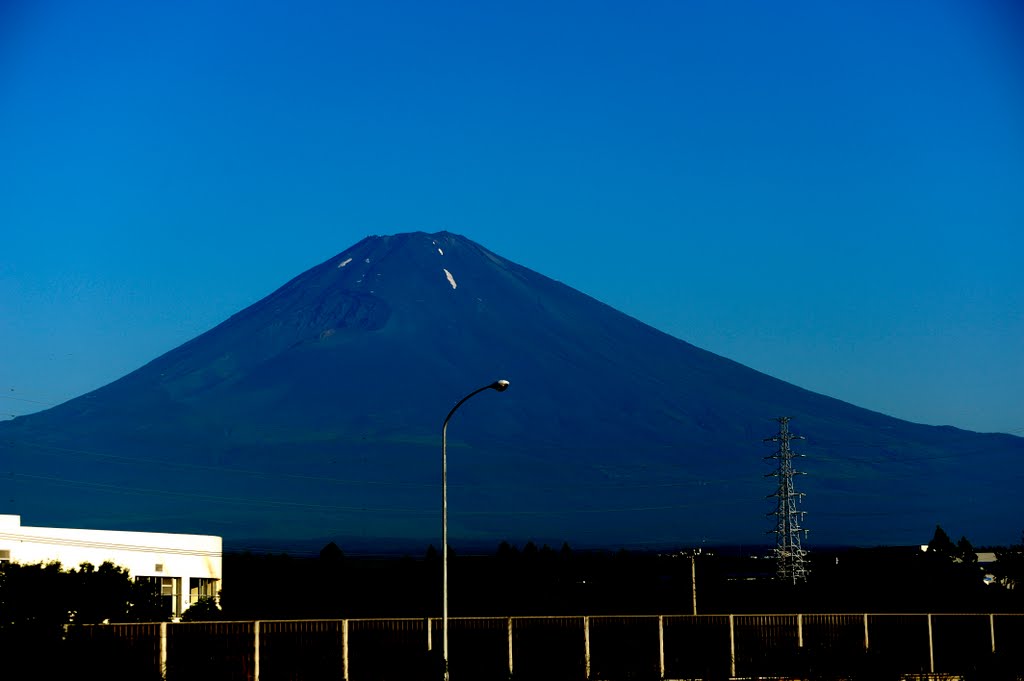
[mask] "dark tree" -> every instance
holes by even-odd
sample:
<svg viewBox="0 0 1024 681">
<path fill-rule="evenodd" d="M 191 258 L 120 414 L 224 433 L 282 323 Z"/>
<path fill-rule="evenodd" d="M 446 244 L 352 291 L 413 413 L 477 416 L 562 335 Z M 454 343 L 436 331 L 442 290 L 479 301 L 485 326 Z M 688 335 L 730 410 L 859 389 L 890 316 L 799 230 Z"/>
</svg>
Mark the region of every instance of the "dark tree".
<svg viewBox="0 0 1024 681">
<path fill-rule="evenodd" d="M 206 597 L 202 597 L 182 613 L 181 620 L 185 622 L 219 621 L 224 619 L 224 614 L 214 598 Z"/>
<path fill-rule="evenodd" d="M 978 561 L 976 552 L 970 541 L 964 536 L 962 536 L 956 546 L 956 558 L 965 565 L 969 565 L 976 566 Z"/>
<path fill-rule="evenodd" d="M 956 547 L 948 535 L 940 525 L 936 525 L 935 532 L 932 539 L 929 543 L 927 553 L 934 558 L 951 560 L 956 554 Z"/>
<path fill-rule="evenodd" d="M 497 558 L 502 561 L 508 561 L 514 559 L 518 554 L 518 550 L 506 541 L 502 541 L 499 545 L 496 554 Z"/>
<path fill-rule="evenodd" d="M 92 624 L 104 622 L 123 622 L 132 620 L 130 613 L 133 603 L 133 584 L 127 570 L 116 566 L 109 562 L 105 562 L 96 569 L 91 563 L 82 563 L 77 570 L 72 570 L 70 575 L 74 596 L 71 606 L 75 623 L 82 624 Z"/>
<path fill-rule="evenodd" d="M 995 567 L 995 571 L 1001 583 L 1010 589 L 1016 596 L 1018 600 L 1024 603 L 1024 532 L 1022 532 L 1021 543 L 997 550 L 996 554 L 997 560 Z"/>
<path fill-rule="evenodd" d="M 321 549 L 319 556 L 322 562 L 333 564 L 341 562 L 344 557 L 344 553 L 335 542 L 331 542 Z"/>
</svg>

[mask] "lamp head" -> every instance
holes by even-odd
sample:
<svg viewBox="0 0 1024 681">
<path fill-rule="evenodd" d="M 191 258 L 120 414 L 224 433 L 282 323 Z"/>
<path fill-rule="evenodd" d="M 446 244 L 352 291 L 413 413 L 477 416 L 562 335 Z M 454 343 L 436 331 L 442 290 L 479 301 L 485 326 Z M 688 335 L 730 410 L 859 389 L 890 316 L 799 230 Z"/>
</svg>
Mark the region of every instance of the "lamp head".
<svg viewBox="0 0 1024 681">
<path fill-rule="evenodd" d="M 502 393 L 504 391 L 509 387 L 509 381 L 503 379 L 495 382 L 488 387 Z"/>
</svg>

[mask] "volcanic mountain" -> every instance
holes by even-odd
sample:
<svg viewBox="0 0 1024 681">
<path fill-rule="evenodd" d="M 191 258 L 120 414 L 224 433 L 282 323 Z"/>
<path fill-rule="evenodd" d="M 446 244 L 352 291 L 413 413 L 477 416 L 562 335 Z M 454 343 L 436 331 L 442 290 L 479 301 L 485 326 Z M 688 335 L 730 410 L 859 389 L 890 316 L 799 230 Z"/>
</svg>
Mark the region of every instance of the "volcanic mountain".
<svg viewBox="0 0 1024 681">
<path fill-rule="evenodd" d="M 667 335 L 558 282 L 511 262 L 460 236 L 443 232 L 368 237 L 199 336 L 103 388 L 43 412 L 0 424 L 3 512 L 23 514 L 31 524 L 214 533 L 236 542 L 256 538 L 272 541 L 333 538 L 345 543 L 376 538 L 438 543 L 441 423 L 451 407 L 468 392 L 502 378 L 512 382 L 506 393 L 487 391 L 466 402 L 449 424 L 449 499 L 452 542 L 567 541 L 576 545 L 767 543 L 775 484 L 764 438 L 777 433 L 776 416 L 791 416 L 791 430 L 804 435 L 797 490 L 803 492 L 811 543 L 917 543 L 930 537 L 936 523 L 976 541 L 1008 542 L 1020 535 L 1024 438 L 907 423 L 793 386 Z"/>
</svg>

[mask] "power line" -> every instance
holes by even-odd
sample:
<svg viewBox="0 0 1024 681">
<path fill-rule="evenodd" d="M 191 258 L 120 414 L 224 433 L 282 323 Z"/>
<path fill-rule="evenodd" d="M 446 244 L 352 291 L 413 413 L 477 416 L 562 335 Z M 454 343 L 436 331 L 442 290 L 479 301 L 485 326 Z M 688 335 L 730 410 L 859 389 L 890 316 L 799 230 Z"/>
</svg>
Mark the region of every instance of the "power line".
<svg viewBox="0 0 1024 681">
<path fill-rule="evenodd" d="M 246 505 L 260 505 L 320 510 L 343 511 L 361 511 L 404 513 L 411 514 L 433 512 L 422 509 L 382 508 L 370 508 L 362 506 L 341 506 L 279 500 L 243 498 L 144 488 L 137 488 L 117 485 L 19 473 L 12 473 L 13 477 L 40 481 L 60 486 L 83 487 L 124 494 L 149 496 L 153 495 L 203 500 L 224 503 Z"/>
<path fill-rule="evenodd" d="M 98 458 L 116 462 L 171 468 L 208 471 L 224 474 L 241 474 L 274 479 L 285 478 L 343 485 L 402 487 L 434 489 L 439 486 L 439 482 L 421 483 L 417 482 L 374 480 L 329 477 L 278 471 L 264 471 L 231 467 L 196 464 L 166 459 L 153 459 L 113 454 L 78 448 L 71 448 L 32 442 L 8 440 L 5 444 Z M 686 487 L 728 483 L 748 479 L 744 477 L 692 479 L 670 482 L 633 484 L 621 482 L 607 483 L 584 483 L 573 486 L 577 488 L 614 490 L 619 489 L 645 489 Z M 463 487 L 475 489 L 497 488 L 502 489 L 517 488 L 514 483 L 479 483 L 449 484 L 449 487 Z M 546 486 L 531 486 L 531 489 L 558 491 L 566 489 L 564 484 Z"/>
<path fill-rule="evenodd" d="M 336 478 L 278 471 L 273 472 L 188 463 L 163 459 L 150 459 L 111 454 L 76 448 L 69 448 L 30 442 L 6 441 L 6 445 L 20 445 L 40 450 L 93 457 L 123 463 L 172 468 L 209 471 L 221 474 L 244 474 L 262 478 L 306 480 L 345 486 L 373 486 L 405 488 L 434 489 L 439 483 Z M 746 476 L 703 478 L 666 482 L 633 484 L 626 482 L 560 484 L 548 486 L 530 486 L 534 491 L 599 490 L 612 492 L 642 489 L 668 489 L 688 487 L 702 487 L 752 482 L 754 478 Z M 844 461 L 830 456 L 821 459 L 855 464 L 866 463 L 888 464 L 948 458 L 959 455 L 929 456 L 902 459 L 880 458 L 867 460 Z M 521 486 L 512 483 L 482 482 L 449 485 L 456 488 L 470 488 L 476 490 L 496 489 L 517 489 Z M 819 479 L 826 481 L 861 480 L 862 476 L 856 472 L 832 473 Z M 879 495 L 874 493 L 843 491 L 842 496 L 849 498 L 856 497 L 867 498 Z M 61 479 L 64 484 L 83 486 L 99 484 L 81 480 Z M 985 448 L 962 453 L 965 457 L 983 453 Z M 163 494 L 157 490 L 146 490 L 146 494 Z M 107 489 L 117 488 L 117 485 L 106 484 Z M 125 488 L 129 494 L 134 492 L 133 488 Z M 242 499 L 236 499 L 234 503 L 243 503 Z M 912 490 L 907 490 L 905 494 L 910 495 Z M 919 494 L 928 494 L 919 490 Z"/>
<path fill-rule="evenodd" d="M 14 473 L 13 477 L 35 480 L 60 486 L 82 487 L 129 495 L 160 496 L 194 499 L 231 504 L 265 506 L 318 510 L 378 513 L 392 513 L 414 515 L 434 515 L 437 509 L 429 508 L 402 508 L 359 506 L 343 506 L 279 500 L 232 497 L 146 488 L 136 488 L 117 485 L 19 473 Z M 611 513 L 653 512 L 676 509 L 694 508 L 706 506 L 702 501 L 689 504 L 677 504 L 559 509 L 495 509 L 458 511 L 457 516 L 542 516 Z M 716 505 L 728 506 L 734 503 L 724 500 Z"/>
<path fill-rule="evenodd" d="M 52 403 L 44 402 L 42 401 L 3 394 L 0 394 L 0 399 L 5 399 L 12 400 L 29 403 L 37 404 L 45 406 L 56 406 Z"/>
<path fill-rule="evenodd" d="M 151 552 L 172 555 L 182 555 L 212 557 L 221 557 L 222 553 L 217 551 L 203 551 L 147 545 L 92 541 L 11 533 L 0 533 L 0 540 L 8 540 L 28 543 L 108 550 L 119 550 L 143 552 Z"/>
</svg>

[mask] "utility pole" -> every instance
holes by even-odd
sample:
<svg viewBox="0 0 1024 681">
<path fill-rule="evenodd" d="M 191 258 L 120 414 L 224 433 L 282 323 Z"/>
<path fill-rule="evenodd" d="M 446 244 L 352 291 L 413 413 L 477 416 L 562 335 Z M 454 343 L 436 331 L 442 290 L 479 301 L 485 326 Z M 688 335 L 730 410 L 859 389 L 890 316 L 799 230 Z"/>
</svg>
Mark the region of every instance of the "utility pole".
<svg viewBox="0 0 1024 681">
<path fill-rule="evenodd" d="M 790 417 L 780 417 L 775 419 L 780 425 L 778 434 L 763 441 L 778 443 L 780 448 L 772 455 L 764 458 L 778 460 L 778 469 L 765 475 L 767 477 L 778 477 L 778 490 L 767 498 L 775 497 L 777 501 L 775 511 L 767 515 L 776 517 L 776 527 L 767 533 L 776 535 L 776 545 L 774 552 L 777 563 L 776 574 L 781 581 L 792 585 L 806 581 L 808 570 L 805 559 L 807 553 L 801 546 L 801 534 L 808 532 L 800 526 L 806 512 L 797 510 L 797 503 L 801 501 L 805 494 L 794 491 L 793 476 L 805 474 L 794 469 L 793 458 L 804 456 L 791 451 L 790 446 L 791 440 L 805 438 L 791 434 L 788 428 Z"/>
</svg>

